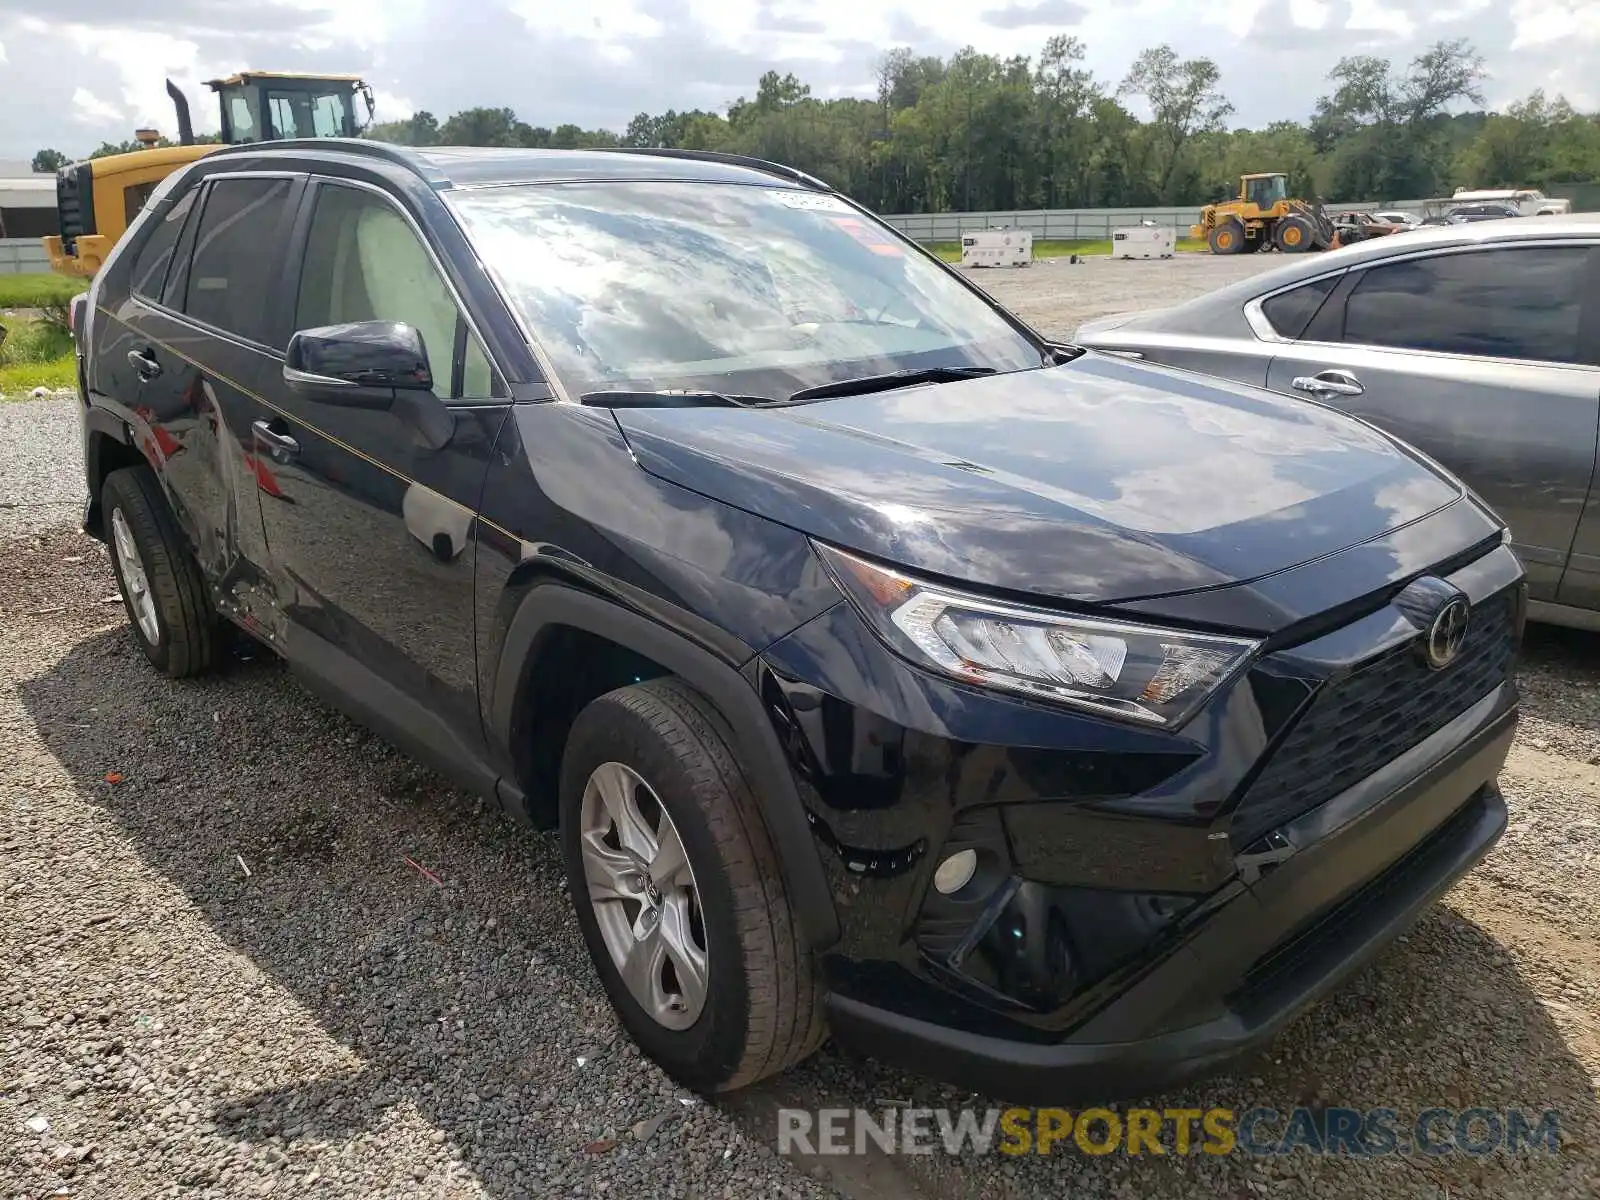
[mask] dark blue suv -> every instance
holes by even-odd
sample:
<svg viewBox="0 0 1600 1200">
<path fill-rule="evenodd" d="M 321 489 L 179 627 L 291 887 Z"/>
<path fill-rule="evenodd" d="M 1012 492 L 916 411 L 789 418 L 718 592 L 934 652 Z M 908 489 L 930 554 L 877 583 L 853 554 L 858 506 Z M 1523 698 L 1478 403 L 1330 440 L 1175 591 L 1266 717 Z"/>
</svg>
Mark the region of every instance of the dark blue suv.
<svg viewBox="0 0 1600 1200">
<path fill-rule="evenodd" d="M 325 140 L 221 149 L 167 180 L 96 280 L 83 321 L 86 529 L 108 541 L 135 638 L 154 666 L 177 678 L 216 666 L 230 624 L 282 655 L 309 687 L 518 819 L 560 828 L 576 913 L 600 977 L 631 1035 L 670 1073 L 701 1090 L 733 1089 L 798 1062 L 824 1039 L 1016 1100 L 1058 1100 L 1148 1092 L 1208 1069 L 1259 1043 L 1401 931 L 1491 847 L 1506 819 L 1495 783 L 1517 718 L 1512 662 L 1523 624 L 1523 576 L 1498 519 L 1441 468 L 1373 428 L 1313 404 L 1048 342 L 923 251 L 814 179 L 771 164 L 712 154 L 398 148 Z"/>
</svg>

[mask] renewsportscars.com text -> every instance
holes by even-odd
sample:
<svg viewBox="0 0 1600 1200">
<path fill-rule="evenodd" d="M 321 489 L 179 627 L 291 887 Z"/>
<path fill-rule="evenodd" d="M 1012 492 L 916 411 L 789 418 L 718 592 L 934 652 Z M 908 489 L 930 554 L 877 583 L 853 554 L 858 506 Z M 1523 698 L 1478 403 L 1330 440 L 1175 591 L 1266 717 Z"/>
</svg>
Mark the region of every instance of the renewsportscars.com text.
<svg viewBox="0 0 1600 1200">
<path fill-rule="evenodd" d="M 1297 1152 L 1359 1156 L 1519 1153 L 1560 1151 L 1560 1116 L 1556 1110 L 1426 1108 L 1407 1115 L 1390 1108 L 1330 1108 L 1168 1109 L 1132 1108 L 1121 1112 L 1099 1107 L 1076 1111 L 1057 1108 L 959 1109 L 884 1106 L 877 1109 L 778 1109 L 778 1153 L 836 1155 L 863 1154 L 873 1151 L 910 1154 L 1046 1154 L 1066 1152 L 1091 1155 L 1286 1154 Z"/>
</svg>

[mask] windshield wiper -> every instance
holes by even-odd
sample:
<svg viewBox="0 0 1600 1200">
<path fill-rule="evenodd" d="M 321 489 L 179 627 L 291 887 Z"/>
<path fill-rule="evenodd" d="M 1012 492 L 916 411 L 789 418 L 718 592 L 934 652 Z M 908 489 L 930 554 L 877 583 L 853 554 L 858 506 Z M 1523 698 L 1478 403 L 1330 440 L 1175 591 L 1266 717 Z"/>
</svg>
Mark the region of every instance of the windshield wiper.
<svg viewBox="0 0 1600 1200">
<path fill-rule="evenodd" d="M 940 383 L 956 381 L 994 374 L 995 368 L 978 366 L 936 367 L 908 370 L 836 381 L 799 390 L 789 396 L 788 403 L 795 403 L 809 400 L 865 394 L 925 383 Z"/>
<path fill-rule="evenodd" d="M 581 405 L 617 408 L 762 407 L 776 402 L 767 397 L 726 394 L 712 391 L 692 390 L 602 390 L 582 394 L 579 398 Z"/>
</svg>

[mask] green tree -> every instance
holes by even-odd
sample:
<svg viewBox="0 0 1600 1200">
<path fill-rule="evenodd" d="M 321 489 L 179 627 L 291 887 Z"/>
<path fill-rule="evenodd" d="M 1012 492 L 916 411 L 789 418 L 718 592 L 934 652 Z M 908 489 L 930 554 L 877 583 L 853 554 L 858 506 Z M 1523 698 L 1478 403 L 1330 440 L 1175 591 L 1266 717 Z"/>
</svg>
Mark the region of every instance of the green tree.
<svg viewBox="0 0 1600 1200">
<path fill-rule="evenodd" d="M 438 143 L 444 145 L 507 147 L 521 144 L 518 118 L 513 109 L 506 107 L 497 108 L 477 107 L 455 113 L 438 128 Z"/>
<path fill-rule="evenodd" d="M 32 171 L 36 173 L 53 173 L 70 162 L 66 155 L 56 149 L 46 148 L 38 151 L 33 157 L 31 165 Z"/>
<path fill-rule="evenodd" d="M 1464 38 L 1437 42 L 1396 75 L 1389 60 L 1367 55 L 1342 58 L 1328 75 L 1335 91 L 1319 99 L 1312 123 L 1313 141 L 1319 151 L 1334 156 L 1332 188 L 1347 200 L 1429 195 L 1443 188 L 1449 174 L 1446 110 L 1461 101 L 1482 101 L 1483 59 Z"/>
<path fill-rule="evenodd" d="M 1170 45 L 1163 44 L 1140 53 L 1119 89 L 1120 94 L 1142 96 L 1152 111 L 1152 138 L 1156 151 L 1157 192 L 1166 203 L 1178 203 L 1183 190 L 1174 188 L 1186 146 L 1196 135 L 1223 129 L 1227 117 L 1235 110 L 1220 89 L 1220 72 L 1214 61 L 1204 58 L 1182 60 Z"/>
</svg>

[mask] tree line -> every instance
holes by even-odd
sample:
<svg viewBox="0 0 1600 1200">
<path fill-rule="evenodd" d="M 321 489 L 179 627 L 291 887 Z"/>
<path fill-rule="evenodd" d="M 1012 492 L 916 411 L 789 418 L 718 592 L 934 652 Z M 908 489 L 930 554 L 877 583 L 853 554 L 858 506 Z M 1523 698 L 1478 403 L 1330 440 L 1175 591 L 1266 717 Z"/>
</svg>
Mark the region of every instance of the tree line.
<svg viewBox="0 0 1600 1200">
<path fill-rule="evenodd" d="M 1235 113 L 1216 63 L 1160 45 L 1142 52 L 1120 82 L 1101 81 L 1085 65 L 1085 44 L 1069 34 L 1050 37 L 1037 56 L 996 57 L 965 48 L 946 59 L 898 47 L 876 64 L 876 98 L 819 99 L 794 74 L 765 73 L 753 98 L 740 97 L 720 112 L 697 110 L 637 114 L 623 131 L 528 124 L 510 108 L 470 107 L 441 121 L 428 111 L 370 127 L 366 136 L 401 144 L 582 148 L 622 146 L 727 151 L 797 166 L 881 212 L 1196 205 L 1236 194 L 1241 172 L 1288 171 L 1292 194 L 1358 202 L 1447 195 L 1457 186 L 1540 186 L 1600 179 L 1600 120 L 1538 90 L 1500 112 L 1482 111 L 1485 63 L 1467 40 L 1440 41 L 1404 65 L 1370 54 L 1342 58 L 1327 76 L 1328 89 L 1305 122 L 1280 120 L 1257 129 L 1228 127 Z"/>
</svg>

